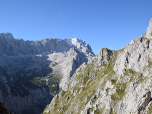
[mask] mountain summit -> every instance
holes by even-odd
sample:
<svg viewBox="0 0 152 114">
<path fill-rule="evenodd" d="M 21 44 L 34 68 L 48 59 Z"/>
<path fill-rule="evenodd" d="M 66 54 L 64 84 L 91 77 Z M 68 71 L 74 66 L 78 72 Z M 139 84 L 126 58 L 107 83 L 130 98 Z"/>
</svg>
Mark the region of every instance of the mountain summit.
<svg viewBox="0 0 152 114">
<path fill-rule="evenodd" d="M 94 56 L 92 60 L 87 63 L 83 63 L 76 71 L 73 75 L 71 80 L 68 82 L 66 91 L 62 90 L 59 94 L 56 95 L 48 106 L 44 110 L 43 114 L 84 114 L 152 114 L 152 99 L 151 95 L 152 89 L 152 41 L 150 33 L 151 33 L 151 27 L 152 21 L 151 19 L 146 35 L 142 35 L 141 37 L 133 39 L 131 42 L 118 51 L 110 50 L 106 48 L 101 49 L 98 54 Z"/>
<path fill-rule="evenodd" d="M 149 23 L 149 27 L 147 28 L 146 37 L 147 38 L 152 38 L 152 18 Z"/>
</svg>

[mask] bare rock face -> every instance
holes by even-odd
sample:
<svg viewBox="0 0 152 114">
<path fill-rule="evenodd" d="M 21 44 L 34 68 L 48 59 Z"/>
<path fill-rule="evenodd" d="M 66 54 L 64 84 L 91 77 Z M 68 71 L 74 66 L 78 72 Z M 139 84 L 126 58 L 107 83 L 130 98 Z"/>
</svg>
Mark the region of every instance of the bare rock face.
<svg viewBox="0 0 152 114">
<path fill-rule="evenodd" d="M 51 102 L 45 109 L 43 113 L 46 114 L 51 114 L 51 112 L 58 114 L 64 114 L 62 113 L 69 114 L 73 113 L 76 114 L 152 114 L 152 103 L 151 99 L 152 85 L 152 39 L 144 35 L 138 38 L 134 38 L 130 43 L 126 45 L 121 49 L 116 51 L 105 48 L 101 49 L 98 54 L 94 56 L 92 60 L 87 63 L 83 63 L 76 71 L 67 85 L 66 90 L 62 90 L 60 93 L 55 96 Z"/>
<path fill-rule="evenodd" d="M 0 36 L 0 43 L 1 41 L 0 50 L 1 48 L 0 53 L 0 55 L 4 55 L 3 54 L 11 56 L 24 55 L 30 54 L 34 55 L 39 54 L 45 52 L 54 52 L 54 51 L 58 52 L 62 52 L 66 51 L 67 52 L 73 45 L 74 44 L 69 45 L 67 41 L 66 40 L 51 38 L 49 39 L 47 38 L 43 40 L 37 41 L 24 41 L 24 40 L 20 38 L 21 39 L 14 39 L 12 34 L 10 33 L 1 33 Z"/>
<path fill-rule="evenodd" d="M 149 26 L 148 26 L 146 34 L 146 38 L 152 38 L 152 18 L 149 23 Z"/>
<path fill-rule="evenodd" d="M 70 81 L 72 76 L 78 67 L 85 62 L 88 62 L 88 60 L 91 60 L 94 55 L 89 44 L 87 44 L 82 40 L 77 38 L 71 39 L 70 38 L 66 39 L 61 39 L 51 38 L 38 41 L 25 41 L 22 39 L 14 39 L 12 33 L 1 33 L 0 36 L 0 100 L 6 107 L 10 109 L 16 114 L 38 114 L 42 113 L 47 104 L 49 104 L 55 95 L 59 93 L 62 90 L 66 90 L 68 81 Z"/>
<path fill-rule="evenodd" d="M 149 103 L 151 100 L 151 92 L 150 91 L 148 92 L 143 96 L 142 101 L 143 101 L 142 104 L 138 109 L 138 114 L 143 114 L 146 107 Z"/>
</svg>

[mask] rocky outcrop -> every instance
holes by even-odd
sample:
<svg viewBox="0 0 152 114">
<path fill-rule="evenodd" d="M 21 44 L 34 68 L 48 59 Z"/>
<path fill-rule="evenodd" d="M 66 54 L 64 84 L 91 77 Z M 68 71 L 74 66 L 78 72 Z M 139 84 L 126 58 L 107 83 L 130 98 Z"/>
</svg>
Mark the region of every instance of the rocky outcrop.
<svg viewBox="0 0 152 114">
<path fill-rule="evenodd" d="M 138 114 L 143 114 L 146 107 L 149 103 L 151 100 L 151 92 L 150 91 L 148 92 L 144 95 L 142 99 L 143 103 L 142 104 L 138 109 Z"/>
<path fill-rule="evenodd" d="M 87 62 L 89 61 L 87 60 L 90 60 L 92 56 L 88 55 L 85 55 L 82 51 L 81 53 L 78 49 L 74 48 L 72 48 L 68 51 L 67 56 L 67 58 L 63 63 L 59 65 L 60 69 L 61 70 L 57 72 L 61 72 L 61 73 L 63 76 L 63 78 L 60 83 L 60 87 L 64 90 L 66 90 L 68 81 L 70 81 L 70 80 L 72 76 L 76 70 L 82 63 Z"/>
<path fill-rule="evenodd" d="M 152 38 L 152 18 L 149 23 L 149 28 L 148 26 L 147 31 L 145 37 L 148 38 Z"/>
<path fill-rule="evenodd" d="M 92 60 L 87 63 L 83 63 L 76 71 L 67 85 L 67 89 L 62 91 L 57 95 L 53 99 L 50 104 L 46 107 L 43 113 L 46 114 L 51 114 L 52 112 L 55 114 L 62 114 L 60 113 L 69 114 L 71 113 L 78 114 L 130 114 L 128 113 L 135 114 L 152 114 L 152 104 L 151 100 L 152 84 L 152 39 L 146 37 L 146 35 L 142 36 L 134 39 L 128 44 L 118 51 L 110 50 L 106 48 L 101 49 L 98 54 L 94 56 Z"/>
<path fill-rule="evenodd" d="M 57 93 L 63 89 L 66 91 L 67 83 L 71 78 L 77 68 L 84 62 L 88 62 L 88 60 L 91 60 L 94 55 L 89 44 L 86 44 L 84 41 L 77 38 L 71 39 L 60 39 L 52 38 L 46 39 L 39 41 L 25 41 L 22 39 L 14 39 L 11 33 L 1 33 L 0 36 L 0 94 L 0 100 L 3 104 L 14 112 L 14 114 L 38 114 L 42 113 L 47 104 L 49 104 L 52 99 Z"/>
</svg>

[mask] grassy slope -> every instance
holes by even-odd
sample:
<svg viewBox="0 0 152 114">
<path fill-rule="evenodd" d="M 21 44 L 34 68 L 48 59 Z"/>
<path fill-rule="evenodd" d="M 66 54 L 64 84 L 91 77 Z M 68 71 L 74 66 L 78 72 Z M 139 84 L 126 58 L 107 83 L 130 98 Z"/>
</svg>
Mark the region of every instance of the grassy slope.
<svg viewBox="0 0 152 114">
<path fill-rule="evenodd" d="M 77 75 L 72 78 L 74 79 L 71 79 L 78 82 L 72 87 L 71 86 L 72 81 L 70 82 L 69 82 L 68 86 L 69 88 L 67 92 L 63 91 L 59 94 L 53 99 L 54 103 L 54 106 L 52 102 L 50 107 L 50 104 L 45 108 L 44 113 L 45 114 L 65 114 L 67 113 L 80 114 L 81 111 L 84 110 L 88 102 L 97 94 L 99 89 L 107 92 L 111 89 L 109 88 L 105 88 L 105 84 L 109 81 L 113 84 L 113 89 L 115 89 L 115 93 L 110 95 L 111 99 L 111 109 L 108 110 L 104 108 L 98 108 L 98 105 L 96 105 L 96 108 L 94 107 L 91 108 L 90 111 L 96 113 L 94 114 L 109 113 L 109 112 L 112 114 L 116 113 L 116 110 L 118 106 L 117 103 L 122 100 L 122 99 L 125 95 L 127 91 L 127 87 L 130 83 L 135 81 L 137 77 L 142 73 L 140 72 L 136 72 L 131 69 L 125 69 L 125 71 L 124 75 L 119 76 L 115 73 L 113 69 L 116 61 L 119 54 L 124 51 L 124 48 L 120 50 L 116 51 L 107 50 L 108 49 L 103 48 L 94 58 L 91 63 L 87 64 L 86 65 L 83 69 L 79 68 L 76 73 Z M 102 58 L 101 60 L 104 61 L 106 57 L 104 56 L 102 54 L 103 50 L 104 52 L 106 49 L 109 54 L 114 55 L 108 61 L 108 63 L 104 62 L 100 65 L 97 64 L 99 63 L 98 56 L 102 55 Z M 102 99 L 103 94 L 102 96 L 101 92 L 95 100 L 94 100 L 93 104 L 98 104 L 99 99 Z M 137 83 L 142 83 L 147 81 L 148 77 L 144 77 Z M 152 62 L 150 61 L 149 60 L 149 65 L 145 67 L 152 67 Z M 125 80 L 125 78 L 127 78 L 130 80 L 126 81 L 119 81 L 121 80 Z M 46 113 L 45 110 L 50 110 L 50 112 Z M 150 110 L 148 113 L 151 112 L 151 107 Z M 144 39 L 142 40 L 146 40 L 148 39 Z M 75 97 L 74 93 L 76 93 Z M 53 108 L 49 108 L 51 107 L 55 107 Z"/>
<path fill-rule="evenodd" d="M 98 61 L 97 59 L 99 55 L 95 55 L 97 56 L 94 58 L 92 63 L 87 64 L 85 68 L 78 71 L 79 73 L 80 74 L 75 77 L 74 76 L 74 80 L 78 80 L 79 82 L 73 88 L 69 88 L 74 90 L 72 91 L 77 91 L 78 94 L 81 89 L 83 91 L 79 94 L 75 96 L 74 97 L 70 90 L 65 92 L 63 90 L 61 93 L 62 99 L 59 98 L 59 94 L 55 99 L 55 105 L 53 109 L 53 110 L 50 111 L 50 113 L 61 113 L 61 114 L 67 111 L 68 109 L 68 113 L 76 113 L 75 111 L 78 109 L 81 110 L 86 107 L 84 106 L 90 101 L 91 97 L 95 95 L 96 91 L 97 89 L 98 91 L 99 85 L 103 90 L 107 80 L 110 80 L 114 85 L 115 83 L 117 88 L 120 86 L 125 86 L 125 84 L 116 83 L 117 81 L 115 74 L 115 73 L 113 70 L 117 57 L 118 53 L 121 53 L 123 50 L 124 49 L 117 51 L 113 51 L 107 50 L 110 51 L 108 52 L 113 54 L 113 57 L 109 59 L 108 63 L 107 64 L 103 63 L 101 66 L 97 66 L 96 63 Z M 121 90 L 117 90 L 118 95 L 121 96 L 124 94 L 125 88 Z M 96 109 L 95 112 L 98 113 L 102 112 L 102 110 Z M 101 70 L 97 69 L 100 67 L 104 68 Z M 97 96 L 99 97 L 95 99 L 101 98 L 103 96 Z M 83 85 L 85 87 L 80 87 L 79 85 Z M 58 112 L 58 111 L 61 107 L 62 110 Z M 98 52 L 101 54 L 102 51 Z M 105 57 L 103 57 L 103 62 Z M 78 111 L 77 111 L 77 113 L 81 113 Z M 103 51 L 106 49 L 102 49 Z M 103 83 L 100 83 L 101 82 Z M 69 85 L 70 87 L 70 84 Z M 47 107 L 46 108 L 47 110 Z M 71 107 L 73 108 L 70 108 Z"/>
</svg>

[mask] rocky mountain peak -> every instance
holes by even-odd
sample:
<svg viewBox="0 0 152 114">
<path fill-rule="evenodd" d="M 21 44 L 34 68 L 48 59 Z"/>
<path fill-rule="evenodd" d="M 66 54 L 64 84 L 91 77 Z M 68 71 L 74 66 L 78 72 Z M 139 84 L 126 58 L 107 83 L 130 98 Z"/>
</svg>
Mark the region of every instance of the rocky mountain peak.
<svg viewBox="0 0 152 114">
<path fill-rule="evenodd" d="M 6 40 L 13 40 L 14 39 L 12 34 L 7 32 L 8 33 L 0 33 L 0 38 L 2 38 Z"/>
<path fill-rule="evenodd" d="M 83 45 L 86 45 L 85 41 L 78 38 L 67 38 L 63 40 L 68 43 L 70 46 L 74 46 L 78 48 L 79 48 Z"/>
<path fill-rule="evenodd" d="M 101 49 L 98 54 L 93 57 L 90 61 L 81 65 L 76 71 L 73 75 L 71 79 L 67 84 L 66 90 L 62 90 L 59 94 L 55 96 L 49 105 L 44 110 L 43 114 L 51 114 L 51 112 L 58 114 L 68 113 L 67 114 L 73 113 L 76 114 L 130 114 L 128 113 L 135 114 L 152 114 L 152 99 L 151 95 L 152 89 L 152 52 L 151 54 L 152 48 L 152 18 L 147 29 L 147 33 L 138 38 L 134 38 L 130 43 L 126 45 L 121 49 L 116 51 L 105 48 Z"/>
<path fill-rule="evenodd" d="M 11 33 L 7 32 L 5 33 L 0 33 L 0 35 L 2 35 L 6 37 L 13 37 L 13 35 Z"/>
<path fill-rule="evenodd" d="M 51 52 L 49 53 L 56 52 L 66 52 L 70 50 L 70 48 L 74 47 L 79 49 L 85 52 L 87 51 L 92 52 L 91 47 L 90 49 L 88 45 L 86 45 L 85 41 L 78 38 L 68 38 L 64 39 L 54 38 L 47 38 L 43 40 L 37 41 L 32 41 L 28 40 L 24 41 L 24 40 L 20 38 L 21 39 L 14 39 L 12 34 L 10 33 L 0 33 L 0 43 L 1 41 L 0 50 L 0 55 L 4 55 L 3 54 L 11 56 L 26 55 L 30 54 L 34 55 L 36 54 L 40 54 L 44 52 Z"/>
<path fill-rule="evenodd" d="M 75 47 L 76 46 L 79 44 L 84 44 L 85 45 L 87 43 L 83 42 L 85 41 L 78 38 L 74 38 L 72 39 L 72 43 Z"/>
<path fill-rule="evenodd" d="M 149 23 L 149 26 L 148 26 L 146 34 L 146 38 L 152 38 L 152 18 Z"/>
</svg>

